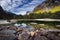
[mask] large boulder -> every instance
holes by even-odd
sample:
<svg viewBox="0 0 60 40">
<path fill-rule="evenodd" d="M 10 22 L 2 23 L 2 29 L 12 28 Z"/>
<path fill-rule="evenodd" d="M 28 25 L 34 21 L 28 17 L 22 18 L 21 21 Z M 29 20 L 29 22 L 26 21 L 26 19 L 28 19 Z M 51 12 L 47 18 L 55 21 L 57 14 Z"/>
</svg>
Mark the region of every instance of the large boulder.
<svg viewBox="0 0 60 40">
<path fill-rule="evenodd" d="M 13 30 L 4 30 L 0 31 L 0 40 L 13 40 L 17 37 L 14 35 L 15 31 Z"/>
</svg>

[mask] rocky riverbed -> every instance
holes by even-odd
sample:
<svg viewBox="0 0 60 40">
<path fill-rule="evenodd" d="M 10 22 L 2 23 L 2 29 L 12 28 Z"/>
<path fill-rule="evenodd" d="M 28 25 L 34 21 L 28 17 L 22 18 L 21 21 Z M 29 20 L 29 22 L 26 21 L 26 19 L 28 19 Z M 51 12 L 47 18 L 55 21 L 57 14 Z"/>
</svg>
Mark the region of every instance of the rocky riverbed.
<svg viewBox="0 0 60 40">
<path fill-rule="evenodd" d="M 60 40 L 60 32 L 58 31 L 51 31 L 45 32 L 47 31 L 42 31 L 34 32 L 36 33 L 32 36 L 29 34 L 24 32 L 24 33 L 18 35 L 18 36 L 13 33 L 15 31 L 9 30 L 8 29 L 8 33 L 6 30 L 3 32 L 0 31 L 0 40 Z M 9 31 L 13 31 L 11 32 L 9 34 Z"/>
<path fill-rule="evenodd" d="M 38 31 L 40 32 L 36 32 L 33 36 L 31 36 L 27 34 L 22 35 L 22 38 L 19 40 L 60 40 L 60 32 L 56 31 L 51 31 L 45 32 L 47 31 L 43 32 L 45 31 Z"/>
<path fill-rule="evenodd" d="M 49 29 L 45 29 L 41 28 L 40 30 L 36 30 L 34 29 L 35 28 L 31 29 L 27 27 L 24 28 L 23 26 L 23 28 L 19 27 L 18 28 L 14 26 L 9 26 L 5 27 L 0 27 L 0 40 L 60 40 L 60 30 Z"/>
</svg>

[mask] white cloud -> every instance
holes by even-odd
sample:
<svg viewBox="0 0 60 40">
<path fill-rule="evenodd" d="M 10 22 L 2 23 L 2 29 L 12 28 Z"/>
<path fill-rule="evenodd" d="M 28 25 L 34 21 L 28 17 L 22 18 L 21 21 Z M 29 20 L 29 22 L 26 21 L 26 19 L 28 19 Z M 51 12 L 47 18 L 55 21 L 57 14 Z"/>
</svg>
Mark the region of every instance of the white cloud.
<svg viewBox="0 0 60 40">
<path fill-rule="evenodd" d="M 26 13 L 26 11 L 21 11 L 17 13 L 17 15 L 22 14 L 20 15 L 25 15 Z"/>
<path fill-rule="evenodd" d="M 37 5 L 41 4 L 43 0 L 30 0 L 32 1 L 28 3 L 29 0 L 24 1 L 26 0 L 11 0 L 13 1 L 9 0 L 3 0 L 1 1 L 0 2 L 1 7 L 2 6 L 4 10 L 12 12 L 16 14 L 22 14 L 22 15 L 26 13 L 28 11 L 32 11 Z M 27 4 L 24 4 L 25 3 Z M 22 5 L 24 6 L 21 6 Z M 20 6 L 22 7 L 19 7 Z"/>
</svg>

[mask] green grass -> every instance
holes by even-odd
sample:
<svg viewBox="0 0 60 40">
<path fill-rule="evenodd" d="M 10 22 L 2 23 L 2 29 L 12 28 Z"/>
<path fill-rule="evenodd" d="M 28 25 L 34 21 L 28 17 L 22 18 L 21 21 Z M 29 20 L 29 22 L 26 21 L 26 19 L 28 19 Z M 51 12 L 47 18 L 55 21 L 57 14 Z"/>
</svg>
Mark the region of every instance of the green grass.
<svg viewBox="0 0 60 40">
<path fill-rule="evenodd" d="M 47 29 L 60 29 L 60 28 L 56 28 L 56 26 L 54 25 L 47 25 L 49 24 L 42 25 L 36 24 L 32 24 L 32 26 L 36 29 L 44 28 Z"/>
</svg>

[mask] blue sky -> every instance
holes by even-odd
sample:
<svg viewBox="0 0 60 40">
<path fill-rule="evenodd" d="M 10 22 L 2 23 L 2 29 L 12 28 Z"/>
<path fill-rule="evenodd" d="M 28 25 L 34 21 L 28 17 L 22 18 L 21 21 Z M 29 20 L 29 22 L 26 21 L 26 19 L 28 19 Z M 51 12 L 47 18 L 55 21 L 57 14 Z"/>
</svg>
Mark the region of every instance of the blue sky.
<svg viewBox="0 0 60 40">
<path fill-rule="evenodd" d="M 28 11 L 32 12 L 36 6 L 40 5 L 44 0 L 0 0 L 0 4 L 4 10 L 11 12 L 18 15 L 21 14 L 21 15 L 25 15 L 27 11 Z"/>
</svg>

